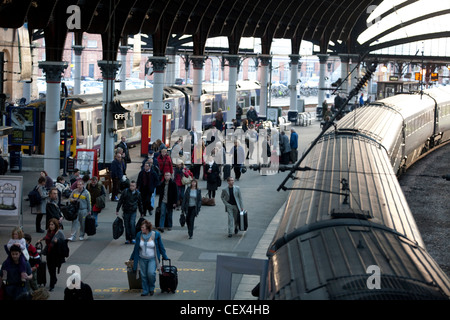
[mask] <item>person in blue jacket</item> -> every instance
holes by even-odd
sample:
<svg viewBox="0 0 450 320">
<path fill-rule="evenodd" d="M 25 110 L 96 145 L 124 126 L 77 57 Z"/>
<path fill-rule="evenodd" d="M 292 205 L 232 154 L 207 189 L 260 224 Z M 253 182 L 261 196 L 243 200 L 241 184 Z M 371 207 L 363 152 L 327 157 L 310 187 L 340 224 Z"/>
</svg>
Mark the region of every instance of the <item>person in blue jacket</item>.
<svg viewBox="0 0 450 320">
<path fill-rule="evenodd" d="M 124 162 L 120 153 L 115 153 L 115 155 L 114 159 L 111 163 L 110 172 L 111 179 L 113 184 L 111 197 L 111 201 L 118 201 L 118 197 L 117 197 L 120 191 L 120 184 L 125 171 Z"/>
<path fill-rule="evenodd" d="M 141 296 L 153 295 L 154 294 L 156 278 L 156 270 L 161 268 L 159 264 L 161 254 L 164 260 L 169 260 L 167 255 L 159 232 L 155 230 L 152 230 L 152 224 L 148 220 L 144 220 L 141 225 L 141 231 L 137 233 L 134 248 L 129 260 L 133 260 L 133 272 L 139 270 L 140 278 L 141 276 L 143 290 Z"/>
<path fill-rule="evenodd" d="M 291 159 L 292 163 L 295 163 L 297 161 L 298 157 L 298 150 L 297 152 L 298 146 L 298 135 L 295 131 L 294 128 L 291 128 L 290 142 L 291 152 Z"/>
</svg>

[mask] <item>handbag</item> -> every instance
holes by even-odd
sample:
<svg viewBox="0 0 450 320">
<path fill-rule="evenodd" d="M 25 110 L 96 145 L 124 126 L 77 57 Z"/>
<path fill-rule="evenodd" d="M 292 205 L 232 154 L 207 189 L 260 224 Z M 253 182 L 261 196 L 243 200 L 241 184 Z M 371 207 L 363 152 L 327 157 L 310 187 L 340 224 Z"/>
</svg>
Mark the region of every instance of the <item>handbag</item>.
<svg viewBox="0 0 450 320">
<path fill-rule="evenodd" d="M 95 206 L 99 209 L 101 210 L 102 209 L 106 207 L 105 201 L 105 197 L 107 197 L 103 194 L 99 196 L 96 199 L 96 201 Z"/>
<path fill-rule="evenodd" d="M 192 176 L 187 176 L 189 177 L 183 176 L 181 182 L 182 180 L 182 184 L 184 185 L 188 185 L 191 184 L 192 180 L 193 180 Z"/>
<path fill-rule="evenodd" d="M 124 226 L 123 219 L 119 217 L 116 217 L 115 221 L 113 223 L 113 239 L 115 239 L 115 240 L 121 237 L 124 232 Z"/>
<path fill-rule="evenodd" d="M 80 204 L 78 200 L 71 202 L 68 204 L 64 206 L 61 206 L 61 211 L 64 217 L 67 221 L 74 221 L 78 216 L 78 212 Z"/>
<path fill-rule="evenodd" d="M 179 220 L 181 227 L 185 227 L 184 226 L 186 222 L 186 218 L 184 213 L 181 213 L 180 216 Z"/>
</svg>

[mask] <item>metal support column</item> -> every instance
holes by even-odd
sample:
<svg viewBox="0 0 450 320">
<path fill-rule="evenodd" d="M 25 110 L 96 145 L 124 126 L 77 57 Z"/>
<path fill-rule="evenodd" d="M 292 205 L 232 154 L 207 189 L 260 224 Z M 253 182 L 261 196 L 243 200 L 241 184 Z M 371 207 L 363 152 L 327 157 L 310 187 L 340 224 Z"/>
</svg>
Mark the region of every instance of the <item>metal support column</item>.
<svg viewBox="0 0 450 320">
<path fill-rule="evenodd" d="M 75 62 L 74 83 L 74 90 L 73 95 L 77 95 L 81 93 L 81 74 L 82 64 L 81 57 L 84 47 L 79 45 L 72 46 L 75 56 Z"/>
<path fill-rule="evenodd" d="M 201 101 L 200 101 L 202 89 L 203 69 L 205 58 L 204 56 L 191 56 L 190 58 L 193 64 L 194 71 L 193 78 L 193 85 L 192 108 L 192 112 L 191 127 L 195 127 L 198 130 L 203 130 L 201 125 L 202 121 L 202 114 Z"/>
<path fill-rule="evenodd" d="M 56 179 L 60 174 L 60 153 L 59 149 L 60 143 L 60 133 L 57 129 L 57 123 L 59 120 L 60 109 L 61 105 L 60 98 L 60 90 L 62 74 L 69 64 L 67 62 L 51 61 L 41 61 L 38 68 L 42 68 L 45 74 L 47 86 L 45 121 L 44 169 L 50 177 Z"/>
<path fill-rule="evenodd" d="M 115 141 L 114 136 L 113 116 L 110 110 L 110 104 L 113 100 L 114 96 L 114 86 L 115 78 L 120 67 L 120 63 L 117 61 L 110 61 L 102 60 L 97 62 L 101 70 L 103 78 L 103 103 L 102 122 L 103 126 L 102 131 L 102 140 L 100 154 L 100 160 L 105 166 L 109 166 L 114 158 L 114 145 Z"/>
<path fill-rule="evenodd" d="M 290 62 L 290 87 L 289 85 L 290 93 L 290 106 L 289 110 L 295 111 L 299 110 L 297 108 L 297 92 L 296 88 L 297 84 L 298 66 L 299 61 L 300 59 L 300 55 L 296 54 L 293 54 L 289 55 L 291 61 Z"/>
<path fill-rule="evenodd" d="M 163 140 L 163 104 L 165 76 L 165 70 L 168 60 L 166 57 L 160 56 L 154 56 L 149 58 L 149 61 L 152 63 L 154 79 L 153 86 L 153 99 L 152 110 L 151 133 L 151 137 L 150 141 L 152 143 L 159 139 Z"/>
<path fill-rule="evenodd" d="M 233 119 L 236 119 L 236 103 L 237 105 L 236 96 L 236 85 L 238 73 L 238 70 L 240 59 L 239 55 L 224 55 L 224 58 L 228 60 L 229 64 L 229 82 L 228 95 L 227 118 L 228 123 Z"/>
<path fill-rule="evenodd" d="M 258 58 L 260 59 L 261 63 L 261 77 L 260 82 L 261 84 L 260 101 L 259 116 L 265 118 L 267 117 L 268 97 L 268 79 L 269 65 L 271 60 L 271 56 L 269 55 L 259 55 Z"/>
<path fill-rule="evenodd" d="M 325 88 L 326 68 L 326 63 L 328 58 L 328 54 L 319 54 L 316 56 L 318 56 L 320 63 L 319 83 L 318 100 L 318 106 L 321 107 L 325 99 L 325 92 L 324 88 Z"/>
</svg>

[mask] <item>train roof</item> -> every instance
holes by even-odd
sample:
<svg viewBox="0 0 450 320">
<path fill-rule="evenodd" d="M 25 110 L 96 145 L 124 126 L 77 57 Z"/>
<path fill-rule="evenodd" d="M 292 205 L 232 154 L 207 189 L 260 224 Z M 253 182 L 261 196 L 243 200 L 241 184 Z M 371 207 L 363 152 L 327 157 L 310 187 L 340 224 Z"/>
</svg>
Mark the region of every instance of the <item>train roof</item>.
<svg viewBox="0 0 450 320">
<path fill-rule="evenodd" d="M 421 248 L 397 235 L 380 229 L 371 229 L 361 226 L 349 226 L 341 225 L 309 232 L 295 239 L 271 256 L 272 264 L 272 294 L 269 298 L 285 300 L 299 299 L 330 300 L 447 300 L 450 293 L 450 284 L 448 278 L 425 249 Z M 368 286 L 369 278 L 375 271 L 379 269 L 380 279 L 380 287 L 375 289 Z"/>
<path fill-rule="evenodd" d="M 140 89 L 126 90 L 120 91 L 120 95 L 116 93 L 114 99 L 119 100 L 122 104 L 129 103 L 145 101 L 151 101 L 153 98 L 153 88 L 142 88 Z M 97 106 L 101 106 L 103 102 L 103 93 L 96 93 L 94 94 L 83 94 L 71 96 L 70 98 L 74 99 L 74 108 L 81 107 Z M 180 91 L 172 89 L 169 87 L 165 87 L 164 92 L 165 98 L 178 97 L 183 97 L 183 95 Z"/>
<path fill-rule="evenodd" d="M 376 142 L 361 135 L 355 135 L 354 132 L 340 133 L 331 132 L 324 135 L 304 160 L 303 167 L 312 169 L 298 173 L 289 196 L 284 214 L 274 238 L 275 247 L 282 245 L 291 238 L 295 238 L 315 224 L 316 226 L 341 219 L 350 218 L 356 223 L 370 227 L 389 229 L 423 247 L 423 241 L 406 200 L 402 192 L 386 151 Z M 347 200 L 344 195 L 343 186 L 344 178 L 349 188 Z"/>
</svg>

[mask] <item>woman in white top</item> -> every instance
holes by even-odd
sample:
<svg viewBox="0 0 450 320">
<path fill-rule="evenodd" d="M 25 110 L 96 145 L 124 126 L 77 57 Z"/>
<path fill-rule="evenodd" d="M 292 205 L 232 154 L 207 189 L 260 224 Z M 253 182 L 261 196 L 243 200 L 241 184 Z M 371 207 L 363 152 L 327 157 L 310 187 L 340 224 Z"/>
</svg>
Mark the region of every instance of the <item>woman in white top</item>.
<svg viewBox="0 0 450 320">
<path fill-rule="evenodd" d="M 164 260 L 169 260 L 162 242 L 160 233 L 156 230 L 152 230 L 152 224 L 148 220 L 144 220 L 141 225 L 141 231 L 137 233 L 134 249 L 129 260 L 134 260 L 133 267 L 133 271 L 137 271 L 139 268 L 140 278 L 141 276 L 143 290 L 141 296 L 153 295 L 154 293 L 156 278 L 156 269 L 159 268 L 160 255 L 162 255 Z"/>
</svg>

